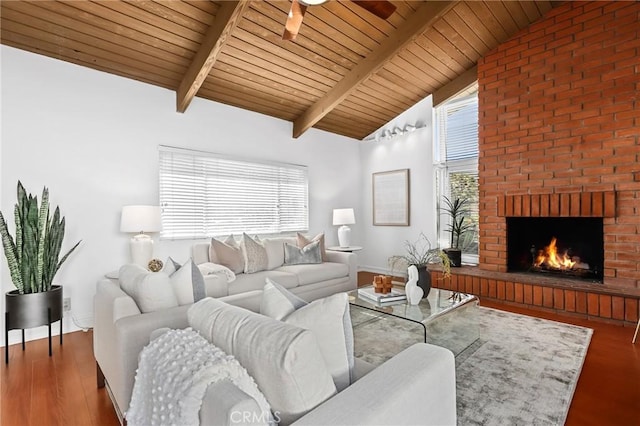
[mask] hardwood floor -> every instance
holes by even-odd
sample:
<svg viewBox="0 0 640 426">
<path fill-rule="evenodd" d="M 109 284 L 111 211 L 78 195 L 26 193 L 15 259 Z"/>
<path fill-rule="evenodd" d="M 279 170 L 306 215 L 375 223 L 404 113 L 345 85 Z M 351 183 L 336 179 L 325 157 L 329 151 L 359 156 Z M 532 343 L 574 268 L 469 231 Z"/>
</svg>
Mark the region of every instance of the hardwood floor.
<svg viewBox="0 0 640 426">
<path fill-rule="evenodd" d="M 53 356 L 49 358 L 47 339 L 28 342 L 24 353 L 19 344 L 10 346 L 10 363 L 5 366 L 2 350 L 2 373 L 0 377 L 0 392 L 2 400 L 0 408 L 0 422 L 3 426 L 86 425 L 114 426 L 119 424 L 105 389 L 97 389 L 95 366 L 92 347 L 92 332 L 79 332 L 65 334 L 63 347 L 54 339 Z M 602 323 L 568 317 L 495 303 L 483 302 L 483 306 L 594 328 L 594 333 L 568 416 L 566 425 L 638 425 L 640 417 L 640 342 L 631 345 L 633 329 Z"/>
<path fill-rule="evenodd" d="M 4 347 L 2 351 L 2 373 L 0 377 L 0 392 L 2 400 L 0 410 L 0 424 L 4 426 L 21 426 L 76 425 L 81 426 L 98 425 L 111 426 L 119 425 L 117 417 L 105 389 L 97 389 L 95 363 L 92 343 L 93 335 L 91 331 L 85 333 L 80 331 L 64 335 L 63 343 L 60 347 L 58 338 L 53 339 L 53 357 L 48 357 L 48 339 L 44 339 L 28 342 L 23 353 L 20 344 L 10 346 L 9 357 L 9 365 L 5 364 Z"/>
</svg>

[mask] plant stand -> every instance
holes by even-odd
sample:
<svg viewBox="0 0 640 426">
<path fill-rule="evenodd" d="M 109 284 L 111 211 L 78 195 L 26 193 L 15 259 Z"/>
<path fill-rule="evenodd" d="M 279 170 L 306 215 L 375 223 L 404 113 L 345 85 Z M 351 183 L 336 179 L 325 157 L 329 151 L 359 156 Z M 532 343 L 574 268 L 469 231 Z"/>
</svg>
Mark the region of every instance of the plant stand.
<svg viewBox="0 0 640 426">
<path fill-rule="evenodd" d="M 51 290 L 39 293 L 19 294 L 17 290 L 6 293 L 5 298 L 5 305 L 6 309 L 5 316 L 5 363 L 8 364 L 9 360 L 9 330 L 20 329 L 22 333 L 22 350 L 25 351 L 25 329 L 46 325 L 48 326 L 49 351 L 49 356 L 52 356 L 52 334 L 51 325 L 53 322 L 60 321 L 60 346 L 63 342 L 62 323 L 63 311 L 62 286 L 52 286 Z"/>
</svg>

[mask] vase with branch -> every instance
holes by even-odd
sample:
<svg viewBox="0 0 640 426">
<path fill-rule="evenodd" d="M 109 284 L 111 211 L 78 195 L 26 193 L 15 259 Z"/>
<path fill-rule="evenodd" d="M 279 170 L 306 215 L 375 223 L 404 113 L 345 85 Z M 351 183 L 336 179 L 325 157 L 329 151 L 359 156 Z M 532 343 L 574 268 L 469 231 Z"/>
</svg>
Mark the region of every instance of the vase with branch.
<svg viewBox="0 0 640 426">
<path fill-rule="evenodd" d="M 422 231 L 417 240 L 413 241 L 405 240 L 404 244 L 405 254 L 401 255 L 394 255 L 389 258 L 389 262 L 393 275 L 394 271 L 400 272 L 405 275 L 409 266 L 415 265 L 418 270 L 419 275 L 418 284 L 424 291 L 423 298 L 428 296 L 431 286 L 430 274 L 427 265 L 440 265 L 445 278 L 450 276 L 450 261 L 447 255 L 440 248 L 433 248 L 431 242 Z"/>
</svg>

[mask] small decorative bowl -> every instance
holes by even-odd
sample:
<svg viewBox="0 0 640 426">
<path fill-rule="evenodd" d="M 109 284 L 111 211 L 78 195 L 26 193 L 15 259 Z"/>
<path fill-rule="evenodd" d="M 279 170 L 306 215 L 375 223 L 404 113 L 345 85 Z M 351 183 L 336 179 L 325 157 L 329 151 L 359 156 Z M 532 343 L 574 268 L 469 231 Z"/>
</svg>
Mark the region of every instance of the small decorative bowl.
<svg viewBox="0 0 640 426">
<path fill-rule="evenodd" d="M 163 263 L 161 260 L 157 259 L 151 259 L 148 264 L 148 269 L 153 272 L 157 272 L 160 271 L 163 267 Z"/>
</svg>

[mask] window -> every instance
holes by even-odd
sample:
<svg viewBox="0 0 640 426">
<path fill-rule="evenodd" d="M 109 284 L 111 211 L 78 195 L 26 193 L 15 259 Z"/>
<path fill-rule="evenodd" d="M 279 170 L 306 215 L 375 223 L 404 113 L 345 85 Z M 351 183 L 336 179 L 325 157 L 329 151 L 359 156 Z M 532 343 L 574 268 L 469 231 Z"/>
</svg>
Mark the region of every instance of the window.
<svg viewBox="0 0 640 426">
<path fill-rule="evenodd" d="M 160 146 L 159 181 L 160 204 L 162 208 L 162 227 L 161 238 L 180 239 L 194 239 L 245 232 L 252 234 L 274 234 L 308 230 L 308 167 L 288 164 L 247 161 L 210 153 Z"/>
<path fill-rule="evenodd" d="M 468 198 L 468 209 L 469 213 L 466 220 L 470 220 L 474 227 L 462 236 L 460 247 L 463 251 L 463 262 L 478 263 L 478 224 L 479 216 L 478 209 L 479 205 L 478 186 L 478 102 L 476 89 L 473 94 L 450 100 L 435 109 L 436 123 L 436 137 L 438 152 L 436 165 L 439 197 L 446 196 L 453 200 L 457 198 Z M 439 222 L 439 232 L 441 247 L 450 247 L 450 235 L 446 231 L 448 224 L 448 216 L 441 216 Z"/>
</svg>

